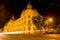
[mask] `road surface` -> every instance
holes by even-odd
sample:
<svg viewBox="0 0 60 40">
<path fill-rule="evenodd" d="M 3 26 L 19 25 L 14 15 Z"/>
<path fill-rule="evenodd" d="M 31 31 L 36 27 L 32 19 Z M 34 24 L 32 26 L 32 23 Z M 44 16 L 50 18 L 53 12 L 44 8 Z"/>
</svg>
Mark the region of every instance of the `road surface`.
<svg viewBox="0 0 60 40">
<path fill-rule="evenodd" d="M 0 40 L 60 40 L 60 34 L 5 34 L 3 35 L 4 34 L 0 35 Z"/>
</svg>

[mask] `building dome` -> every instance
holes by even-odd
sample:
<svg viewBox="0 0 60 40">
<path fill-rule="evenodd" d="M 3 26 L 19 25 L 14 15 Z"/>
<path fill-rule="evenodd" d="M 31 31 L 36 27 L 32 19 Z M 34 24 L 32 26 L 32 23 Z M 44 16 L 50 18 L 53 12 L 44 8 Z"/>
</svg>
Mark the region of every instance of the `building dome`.
<svg viewBox="0 0 60 40">
<path fill-rule="evenodd" d="M 27 9 L 32 9 L 32 4 L 31 6 L 30 1 L 26 8 Z"/>
<path fill-rule="evenodd" d="M 21 14 L 21 16 L 27 16 L 25 15 L 35 16 L 40 14 L 36 11 L 38 10 L 32 9 L 32 5 L 29 3 L 31 2 L 29 2 L 26 8 L 26 10 L 24 9 Z"/>
</svg>

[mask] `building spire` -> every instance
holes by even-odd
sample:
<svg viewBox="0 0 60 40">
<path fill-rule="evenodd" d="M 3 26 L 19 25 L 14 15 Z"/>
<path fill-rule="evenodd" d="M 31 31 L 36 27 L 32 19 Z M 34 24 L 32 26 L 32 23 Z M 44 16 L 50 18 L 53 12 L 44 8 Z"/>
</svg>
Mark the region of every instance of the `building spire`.
<svg viewBox="0 0 60 40">
<path fill-rule="evenodd" d="M 27 9 L 32 9 L 32 4 L 31 6 L 30 1 L 27 6 Z"/>
<path fill-rule="evenodd" d="M 12 16 L 12 20 L 15 20 L 15 18 L 16 17 Z"/>
</svg>

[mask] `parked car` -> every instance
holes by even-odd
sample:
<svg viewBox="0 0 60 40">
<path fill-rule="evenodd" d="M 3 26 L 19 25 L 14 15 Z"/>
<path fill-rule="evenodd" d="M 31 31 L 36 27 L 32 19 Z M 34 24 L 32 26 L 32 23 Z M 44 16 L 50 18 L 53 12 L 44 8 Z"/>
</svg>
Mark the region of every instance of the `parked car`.
<svg viewBox="0 0 60 40">
<path fill-rule="evenodd" d="M 48 28 L 50 29 L 45 29 L 45 33 L 52 34 L 52 33 L 56 33 L 56 30 L 52 28 Z"/>
</svg>

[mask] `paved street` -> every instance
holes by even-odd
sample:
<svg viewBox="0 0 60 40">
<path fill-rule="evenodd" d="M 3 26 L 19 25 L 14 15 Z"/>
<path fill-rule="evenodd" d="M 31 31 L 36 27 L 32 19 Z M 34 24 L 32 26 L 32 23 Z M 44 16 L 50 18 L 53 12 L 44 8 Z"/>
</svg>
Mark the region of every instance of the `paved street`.
<svg viewBox="0 0 60 40">
<path fill-rule="evenodd" d="M 60 40 L 60 34 L 7 34 L 5 35 L 0 35 L 0 40 Z"/>
</svg>

